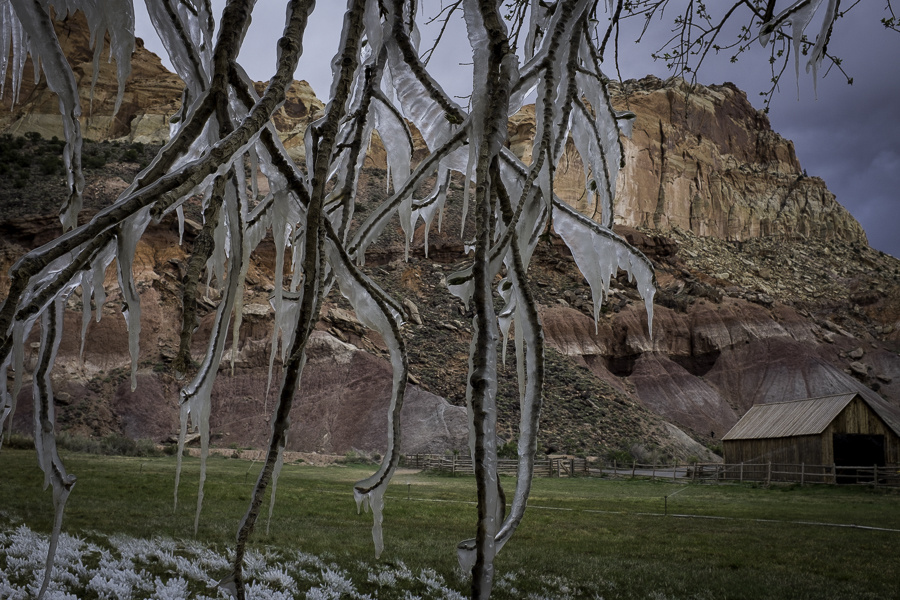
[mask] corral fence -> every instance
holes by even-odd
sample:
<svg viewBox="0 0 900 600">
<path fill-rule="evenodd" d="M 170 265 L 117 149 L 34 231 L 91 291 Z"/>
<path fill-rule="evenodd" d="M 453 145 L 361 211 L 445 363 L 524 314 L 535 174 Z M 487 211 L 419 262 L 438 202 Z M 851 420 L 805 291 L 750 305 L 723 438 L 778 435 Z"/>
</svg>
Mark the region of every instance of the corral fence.
<svg viewBox="0 0 900 600">
<path fill-rule="evenodd" d="M 691 481 L 701 483 L 745 482 L 817 484 L 853 484 L 900 487 L 900 465 L 880 466 L 856 466 L 759 463 L 726 464 L 722 463 L 701 463 L 660 465 L 654 464 L 611 462 L 571 457 L 547 457 L 534 459 L 534 476 L 551 477 L 578 477 L 641 478 L 659 480 Z M 472 475 L 474 472 L 472 458 L 462 455 L 452 455 L 417 454 L 404 456 L 401 463 L 404 467 L 445 473 L 453 475 Z M 498 459 L 498 474 L 515 476 L 517 472 L 517 461 L 513 459 Z"/>
</svg>

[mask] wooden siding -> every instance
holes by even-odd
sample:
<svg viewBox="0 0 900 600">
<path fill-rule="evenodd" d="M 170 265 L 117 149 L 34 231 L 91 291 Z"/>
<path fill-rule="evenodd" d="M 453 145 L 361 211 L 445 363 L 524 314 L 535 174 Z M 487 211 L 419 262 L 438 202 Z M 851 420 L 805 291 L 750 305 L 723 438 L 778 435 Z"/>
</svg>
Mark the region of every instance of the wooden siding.
<svg viewBox="0 0 900 600">
<path fill-rule="evenodd" d="M 735 440 L 723 440 L 723 446 L 725 462 L 730 464 L 775 462 L 780 463 L 793 463 L 824 464 L 823 436 L 819 435 L 802 436 L 761 439 Z"/>
</svg>

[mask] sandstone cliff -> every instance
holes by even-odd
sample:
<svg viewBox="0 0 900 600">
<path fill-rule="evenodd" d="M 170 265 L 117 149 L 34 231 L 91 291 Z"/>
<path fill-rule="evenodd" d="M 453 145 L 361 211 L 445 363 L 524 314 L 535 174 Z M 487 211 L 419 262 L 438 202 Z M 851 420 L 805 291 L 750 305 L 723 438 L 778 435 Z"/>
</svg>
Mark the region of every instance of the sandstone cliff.
<svg viewBox="0 0 900 600">
<path fill-rule="evenodd" d="M 108 41 L 100 61 L 97 79 L 92 92 L 93 58 L 88 27 L 82 13 L 78 12 L 56 23 L 57 34 L 75 75 L 82 108 L 81 124 L 83 138 L 97 140 L 118 140 L 148 144 L 161 144 L 169 139 L 170 120 L 180 108 L 183 84 L 179 77 L 166 69 L 158 56 L 146 49 L 141 39 L 137 37 L 130 76 L 127 80 L 122 104 L 117 114 L 112 115 L 118 87 L 115 63 L 108 60 Z M 58 102 L 54 94 L 50 93 L 43 77 L 36 85 L 32 77 L 24 77 L 18 102 L 13 106 L 9 93 L 3 100 L 0 110 L 0 130 L 15 135 L 36 132 L 47 138 L 64 137 Z M 324 106 L 305 81 L 296 81 L 288 91 L 286 101 L 276 113 L 273 120 L 288 151 L 296 161 L 305 158 L 302 141 L 307 124 L 316 118 Z M 24 73 L 32 73 L 33 65 L 29 56 Z M 257 83 L 257 91 L 262 92 L 265 84 Z"/>
<path fill-rule="evenodd" d="M 662 80 L 652 75 L 640 80 L 611 84 L 611 96 L 616 109 L 629 109 L 637 115 L 631 138 L 622 137 L 627 163 L 617 179 L 615 223 L 666 231 L 676 227 L 700 235 L 736 241 L 771 235 L 799 235 L 812 238 L 866 242 L 862 227 L 835 199 L 821 178 L 806 177 L 795 155 L 792 143 L 771 130 L 766 114 L 753 108 L 744 93 L 732 84 L 692 86 L 679 79 Z M 587 205 L 582 164 L 573 144 L 569 143 L 555 175 L 558 193 L 585 214 L 592 214 L 595 207 Z M 510 148 L 528 163 L 535 125 L 534 106 L 527 106 L 510 120 Z"/>
</svg>

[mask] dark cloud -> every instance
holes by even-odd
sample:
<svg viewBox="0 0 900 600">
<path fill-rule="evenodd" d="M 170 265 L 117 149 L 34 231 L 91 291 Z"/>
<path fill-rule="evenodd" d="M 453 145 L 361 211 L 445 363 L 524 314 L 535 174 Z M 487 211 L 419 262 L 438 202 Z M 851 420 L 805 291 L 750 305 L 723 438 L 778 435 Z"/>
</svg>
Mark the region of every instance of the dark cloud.
<svg viewBox="0 0 900 600">
<path fill-rule="evenodd" d="M 900 50 L 900 34 L 883 29 L 879 21 L 883 13 L 883 2 L 860 2 L 837 24 L 828 50 L 843 59 L 843 67 L 854 80 L 852 87 L 835 71 L 819 79 L 814 92 L 812 76 L 805 73 L 803 61 L 798 81 L 790 64 L 771 105 L 769 117 L 774 130 L 794 142 L 798 159 L 810 175 L 821 176 L 839 200 L 863 226 L 872 246 L 900 258 L 900 236 L 895 231 L 900 219 L 900 104 L 900 69 L 896 68 Z M 330 61 L 338 46 L 344 2 L 322 2 L 313 14 L 309 25 L 297 77 L 309 81 L 319 97 L 327 97 L 331 79 Z M 711 57 L 699 73 L 698 81 L 709 84 L 731 81 L 746 91 L 753 105 L 762 108 L 759 92 L 767 90 L 770 73 L 764 50 L 751 50 L 734 65 L 725 56 Z M 268 79 L 275 67 L 274 40 L 283 28 L 284 16 L 283 8 L 265 10 L 267 4 L 259 3 L 240 61 L 255 79 Z M 459 63 L 470 60 L 464 28 L 459 24 L 448 32 L 431 65 L 448 92 L 463 97 L 471 87 L 471 69 Z M 649 58 L 659 41 L 669 37 L 669 25 L 659 24 L 652 28 L 641 45 L 632 43 L 638 34 L 632 28 L 622 33 L 620 60 L 623 78 L 638 78 L 651 72 L 665 78 L 665 65 Z M 146 21 L 138 22 L 138 35 L 150 30 Z M 148 39 L 148 47 L 163 55 L 162 48 Z M 214 0 L 214 6 L 220 10 L 225 0 Z M 423 47 L 430 38 L 428 31 L 423 36 Z M 426 2 L 425 13 L 436 10 Z"/>
</svg>

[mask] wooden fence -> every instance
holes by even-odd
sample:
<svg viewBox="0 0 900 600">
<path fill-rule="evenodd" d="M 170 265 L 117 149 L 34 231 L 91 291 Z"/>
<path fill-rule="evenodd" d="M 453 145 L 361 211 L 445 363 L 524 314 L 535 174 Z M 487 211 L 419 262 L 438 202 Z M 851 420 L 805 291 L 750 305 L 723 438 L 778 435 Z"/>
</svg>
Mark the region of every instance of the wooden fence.
<svg viewBox="0 0 900 600">
<path fill-rule="evenodd" d="M 716 463 L 704 463 L 661 465 L 630 463 L 606 463 L 582 458 L 548 457 L 534 460 L 534 476 L 553 477 L 584 477 L 643 478 L 657 480 L 691 481 L 700 483 L 747 482 L 817 484 L 855 484 L 900 487 L 900 466 L 850 466 L 761 463 L 728 464 Z M 472 475 L 474 471 L 471 458 L 463 455 L 432 455 L 419 454 L 403 456 L 402 465 L 408 468 L 445 472 L 454 475 Z M 498 472 L 502 475 L 516 476 L 517 471 L 517 461 L 513 459 L 498 459 Z"/>
</svg>

